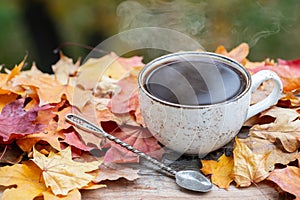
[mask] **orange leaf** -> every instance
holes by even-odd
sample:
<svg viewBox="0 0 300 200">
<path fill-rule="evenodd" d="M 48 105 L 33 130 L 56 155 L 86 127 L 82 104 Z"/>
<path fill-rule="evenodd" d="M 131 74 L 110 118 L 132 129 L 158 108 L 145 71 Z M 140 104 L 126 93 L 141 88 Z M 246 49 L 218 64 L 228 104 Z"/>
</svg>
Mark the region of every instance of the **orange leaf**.
<svg viewBox="0 0 300 200">
<path fill-rule="evenodd" d="M 64 94 L 71 104 L 73 104 L 73 98 L 74 88 L 72 85 L 68 84 L 62 84 L 56 79 L 54 75 L 51 75 L 43 73 L 38 70 L 33 66 L 29 71 L 18 76 L 13 80 L 15 85 L 26 86 L 28 86 L 33 87 L 37 89 L 37 93 L 39 97 L 40 103 L 39 101 L 39 106 L 51 103 L 60 103 L 63 96 Z"/>
<path fill-rule="evenodd" d="M 212 183 L 213 183 L 219 187 L 222 188 L 228 189 L 228 188 L 230 184 L 233 180 L 233 175 L 232 177 L 233 170 L 233 166 L 234 162 L 232 157 L 228 157 L 224 154 L 217 160 L 219 161 L 209 160 L 203 160 L 201 161 L 203 166 L 201 170 L 205 175 L 212 174 L 211 179 Z"/>
<path fill-rule="evenodd" d="M 266 164 L 266 160 L 269 156 L 270 152 L 269 152 L 265 154 L 256 154 L 251 151 L 247 145 L 243 143 L 237 138 L 235 139 L 236 145 L 233 152 L 234 158 L 234 167 L 233 169 L 234 179 L 237 185 L 237 186 L 244 187 L 250 186 L 252 182 L 257 183 L 265 179 L 269 174 L 268 166 Z"/>
<path fill-rule="evenodd" d="M 39 133 L 35 134 L 31 134 L 23 137 L 17 140 L 17 143 L 20 148 L 24 151 L 26 152 L 30 152 L 35 144 L 40 141 L 45 141 L 49 143 L 52 147 L 58 150 L 60 150 L 60 143 L 59 139 L 64 139 L 65 137 L 63 133 L 58 131 L 57 130 L 57 123 L 53 120 L 47 127 L 45 130 Z"/>
<path fill-rule="evenodd" d="M 56 195 L 67 195 L 71 190 L 75 189 L 79 189 L 83 187 L 88 185 L 95 177 L 92 175 L 87 173 L 98 169 L 99 164 L 100 165 L 101 161 L 97 161 L 86 163 L 74 162 L 72 159 L 71 150 L 70 146 L 61 152 L 55 153 L 52 150 L 47 157 L 41 153 L 34 149 L 33 152 L 33 161 L 42 171 L 42 175 L 44 179 L 46 186 L 51 188 L 52 192 Z"/>
<path fill-rule="evenodd" d="M 240 45 L 233 49 L 229 52 L 226 50 L 224 46 L 218 46 L 215 52 L 219 54 L 222 54 L 229 57 L 234 59 L 238 62 L 242 63 L 244 66 L 246 63 L 246 57 L 248 56 L 249 52 L 249 47 L 247 43 L 241 43 Z"/>
<path fill-rule="evenodd" d="M 286 168 L 282 169 L 276 169 L 272 172 L 270 174 L 268 178 L 268 180 L 270 180 L 274 182 L 283 190 L 292 194 L 296 196 L 297 199 L 300 199 L 300 168 L 292 166 L 287 166 Z"/>
</svg>

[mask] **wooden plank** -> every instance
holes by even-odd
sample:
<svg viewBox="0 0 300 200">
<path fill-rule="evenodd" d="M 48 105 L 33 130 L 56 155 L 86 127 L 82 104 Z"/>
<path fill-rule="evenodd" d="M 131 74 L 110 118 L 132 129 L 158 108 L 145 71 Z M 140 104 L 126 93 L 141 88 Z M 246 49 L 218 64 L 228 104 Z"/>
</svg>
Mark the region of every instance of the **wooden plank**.
<svg viewBox="0 0 300 200">
<path fill-rule="evenodd" d="M 232 186 L 227 190 L 217 188 L 219 187 L 214 186 L 213 190 L 207 193 L 201 193 L 188 191 L 177 186 L 174 179 L 172 177 L 168 177 L 154 171 L 146 170 L 142 169 L 140 173 L 141 177 L 135 181 L 128 181 L 124 179 L 121 179 L 117 181 L 108 181 L 104 182 L 107 186 L 107 188 L 96 190 L 86 191 L 82 191 L 82 199 L 87 200 L 93 200 L 97 199 L 106 200 L 121 200 L 125 199 L 136 200 L 146 199 L 150 200 L 167 199 L 234 199 L 248 199 L 246 200 L 268 199 L 270 200 L 279 198 L 278 192 L 272 187 L 264 183 L 246 188 L 237 188 Z"/>
</svg>

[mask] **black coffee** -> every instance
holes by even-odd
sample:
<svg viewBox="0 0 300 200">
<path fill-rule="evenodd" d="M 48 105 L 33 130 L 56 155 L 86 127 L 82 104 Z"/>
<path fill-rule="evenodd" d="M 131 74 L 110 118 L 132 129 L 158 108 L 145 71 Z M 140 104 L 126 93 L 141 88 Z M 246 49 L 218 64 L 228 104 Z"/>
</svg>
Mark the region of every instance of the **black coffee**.
<svg viewBox="0 0 300 200">
<path fill-rule="evenodd" d="M 190 61 L 183 60 L 179 60 L 167 63 L 158 67 L 149 73 L 145 82 L 145 87 L 148 91 L 148 92 L 157 97 L 168 102 L 185 105 L 206 105 L 218 103 L 231 99 L 238 95 L 245 90 L 246 84 L 245 77 L 241 72 L 225 63 L 217 61 L 199 59 Z"/>
</svg>

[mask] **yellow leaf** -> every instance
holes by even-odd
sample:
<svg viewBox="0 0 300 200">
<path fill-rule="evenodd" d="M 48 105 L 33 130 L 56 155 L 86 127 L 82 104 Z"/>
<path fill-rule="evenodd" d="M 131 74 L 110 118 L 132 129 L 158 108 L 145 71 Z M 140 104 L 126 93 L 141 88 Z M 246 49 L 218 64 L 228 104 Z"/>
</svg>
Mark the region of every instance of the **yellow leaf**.
<svg viewBox="0 0 300 200">
<path fill-rule="evenodd" d="M 100 166 L 100 161 L 96 161 L 87 163 L 76 162 L 72 160 L 71 152 L 71 148 L 69 147 L 57 153 L 51 151 L 47 157 L 41 153 L 34 149 L 33 152 L 33 161 L 38 165 L 41 170 L 42 168 L 42 174 L 45 181 L 46 186 L 51 188 L 52 192 L 56 195 L 66 195 L 70 191 L 74 189 L 80 189 L 88 185 L 95 177 L 95 176 L 87 173 L 98 169 L 99 164 Z"/>
<path fill-rule="evenodd" d="M 201 170 L 205 175 L 212 174 L 211 179 L 212 183 L 213 183 L 218 186 L 218 187 L 227 189 L 232 181 L 233 181 L 233 175 L 232 177 L 233 169 L 233 164 L 234 162 L 232 157 L 228 157 L 224 154 L 217 160 L 219 161 L 209 160 L 203 160 L 201 161 L 203 166 Z"/>
<path fill-rule="evenodd" d="M 12 166 L 6 166 L 0 168 L 0 185 L 5 186 L 11 186 L 16 185 L 17 187 L 8 188 L 4 191 L 2 196 L 2 200 L 19 199 L 34 199 L 35 197 L 42 196 L 42 193 L 47 190 L 47 189 L 42 179 L 40 181 L 40 175 L 42 171 L 32 162 L 28 161 L 23 164 L 16 164 Z"/>
<path fill-rule="evenodd" d="M 57 199 L 64 200 L 80 200 L 80 194 L 78 190 L 73 190 L 64 197 L 60 196 L 55 196 L 46 186 L 42 176 L 41 177 L 42 170 L 35 164 L 31 161 L 26 161 L 21 164 L 16 164 L 12 166 L 6 166 L 0 168 L 0 185 L 9 187 L 3 191 L 2 196 L 2 200 L 10 200 L 15 199 L 30 200 L 43 196 L 45 200 L 53 200 Z"/>
<path fill-rule="evenodd" d="M 252 182 L 257 183 L 265 179 L 269 174 L 269 168 L 266 161 L 269 156 L 271 152 L 267 152 L 266 154 L 257 154 L 253 153 L 249 147 L 245 144 L 241 142 L 238 138 L 235 139 L 236 145 L 233 152 L 234 158 L 234 167 L 233 169 L 234 179 L 237 185 L 237 186 L 244 187 L 250 186 Z"/>
</svg>

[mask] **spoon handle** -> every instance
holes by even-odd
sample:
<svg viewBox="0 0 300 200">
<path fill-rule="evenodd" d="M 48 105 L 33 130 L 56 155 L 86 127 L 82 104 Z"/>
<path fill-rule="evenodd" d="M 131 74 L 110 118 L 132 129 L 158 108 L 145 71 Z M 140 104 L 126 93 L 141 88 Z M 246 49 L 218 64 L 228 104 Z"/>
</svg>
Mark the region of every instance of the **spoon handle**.
<svg viewBox="0 0 300 200">
<path fill-rule="evenodd" d="M 112 135 L 107 133 L 99 127 L 95 125 L 87 120 L 74 114 L 67 114 L 66 116 L 66 120 L 70 123 L 83 130 L 89 132 L 93 133 L 97 136 L 101 135 L 106 138 L 125 148 L 130 151 L 142 157 L 148 161 L 159 167 L 161 169 L 166 171 L 174 176 L 177 172 L 171 168 L 167 166 L 153 158 L 149 156 L 130 145 L 124 142 Z"/>
</svg>

